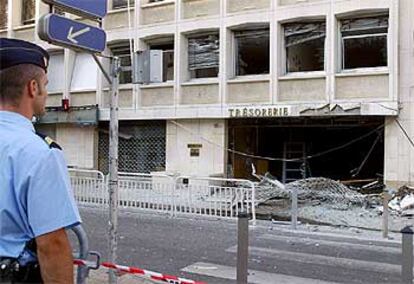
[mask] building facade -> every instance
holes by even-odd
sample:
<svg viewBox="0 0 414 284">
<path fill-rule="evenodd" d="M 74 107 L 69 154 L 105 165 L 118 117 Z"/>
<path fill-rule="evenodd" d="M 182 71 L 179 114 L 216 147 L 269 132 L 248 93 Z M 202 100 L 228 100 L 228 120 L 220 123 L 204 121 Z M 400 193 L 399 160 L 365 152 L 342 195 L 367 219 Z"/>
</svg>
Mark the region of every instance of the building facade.
<svg viewBox="0 0 414 284">
<path fill-rule="evenodd" d="M 414 183 L 414 146 L 411 140 L 414 134 L 413 66 L 414 4 L 412 0 L 163 0 L 108 0 L 109 12 L 102 24 L 107 34 L 108 45 L 105 55 L 120 56 L 122 67 L 119 98 L 120 110 L 120 171 L 144 172 L 163 171 L 187 175 L 251 177 L 252 163 L 259 174 L 267 172 L 286 182 L 303 177 L 322 176 L 343 180 L 381 178 L 390 186 Z M 36 24 L 41 15 L 49 12 L 49 7 L 39 0 L 1 0 L 0 36 L 30 40 L 47 48 L 51 54 L 48 115 L 37 124 L 38 128 L 57 139 L 63 145 L 70 166 L 107 170 L 109 110 L 110 89 L 92 56 L 49 45 L 38 38 Z M 145 84 L 133 84 L 132 71 L 133 51 L 158 50 L 157 70 Z M 68 113 L 60 109 L 62 97 L 69 99 L 71 108 Z M 109 69 L 108 58 L 101 58 L 102 64 Z"/>
</svg>

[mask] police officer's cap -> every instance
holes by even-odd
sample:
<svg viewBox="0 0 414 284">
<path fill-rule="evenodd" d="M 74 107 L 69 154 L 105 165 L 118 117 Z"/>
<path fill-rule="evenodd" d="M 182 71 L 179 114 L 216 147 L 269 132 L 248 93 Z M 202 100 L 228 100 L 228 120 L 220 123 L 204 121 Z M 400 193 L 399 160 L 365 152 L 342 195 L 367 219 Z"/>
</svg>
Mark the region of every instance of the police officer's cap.
<svg viewBox="0 0 414 284">
<path fill-rule="evenodd" d="M 33 64 L 43 68 L 46 73 L 47 69 L 49 60 L 49 54 L 44 49 L 39 46 L 29 42 L 21 40 L 15 39 L 4 38 L 0 38 L 0 71 L 17 65 L 24 64 Z"/>
</svg>

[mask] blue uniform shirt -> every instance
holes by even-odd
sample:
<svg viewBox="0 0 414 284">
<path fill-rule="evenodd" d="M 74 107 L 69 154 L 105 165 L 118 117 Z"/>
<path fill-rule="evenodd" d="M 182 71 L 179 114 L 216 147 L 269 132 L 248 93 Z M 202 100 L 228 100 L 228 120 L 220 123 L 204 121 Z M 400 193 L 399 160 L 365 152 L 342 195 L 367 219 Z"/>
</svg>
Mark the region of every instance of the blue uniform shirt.
<svg viewBox="0 0 414 284">
<path fill-rule="evenodd" d="M 27 242 L 36 237 L 60 229 L 80 224 L 80 216 L 74 200 L 66 165 L 62 151 L 48 146 L 45 141 L 36 135 L 31 121 L 19 114 L 0 110 L 0 256 L 15 257 L 26 255 L 24 249 Z"/>
</svg>

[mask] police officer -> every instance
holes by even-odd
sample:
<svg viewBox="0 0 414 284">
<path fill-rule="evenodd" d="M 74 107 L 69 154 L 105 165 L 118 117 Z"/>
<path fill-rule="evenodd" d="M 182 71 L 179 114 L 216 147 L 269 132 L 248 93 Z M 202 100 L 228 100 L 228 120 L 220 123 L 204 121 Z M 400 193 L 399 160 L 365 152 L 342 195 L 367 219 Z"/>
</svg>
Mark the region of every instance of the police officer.
<svg viewBox="0 0 414 284">
<path fill-rule="evenodd" d="M 62 151 L 48 141 L 37 135 L 31 122 L 34 116 L 44 115 L 47 95 L 46 87 L 48 80 L 46 75 L 49 56 L 45 50 L 34 44 L 21 40 L 0 38 L 0 283 L 73 283 L 73 267 L 72 250 L 65 229 L 80 223 L 80 216 L 74 201 L 67 170 Z"/>
</svg>

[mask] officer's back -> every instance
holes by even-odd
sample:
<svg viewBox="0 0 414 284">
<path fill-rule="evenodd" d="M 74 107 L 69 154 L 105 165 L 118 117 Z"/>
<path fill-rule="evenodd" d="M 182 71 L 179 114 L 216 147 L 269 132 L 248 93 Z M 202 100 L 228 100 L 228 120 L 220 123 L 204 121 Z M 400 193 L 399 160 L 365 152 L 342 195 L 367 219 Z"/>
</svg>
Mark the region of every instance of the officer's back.
<svg viewBox="0 0 414 284">
<path fill-rule="evenodd" d="M 43 48 L 25 41 L 0 38 L 0 282 L 23 283 L 73 283 L 73 261 L 71 247 L 66 234 L 66 228 L 79 224 L 80 219 L 70 186 L 66 163 L 61 149 L 47 139 L 37 135 L 31 121 L 34 116 L 44 115 L 47 95 L 46 86 L 48 82 L 47 75 L 47 68 L 49 56 Z"/>
</svg>

